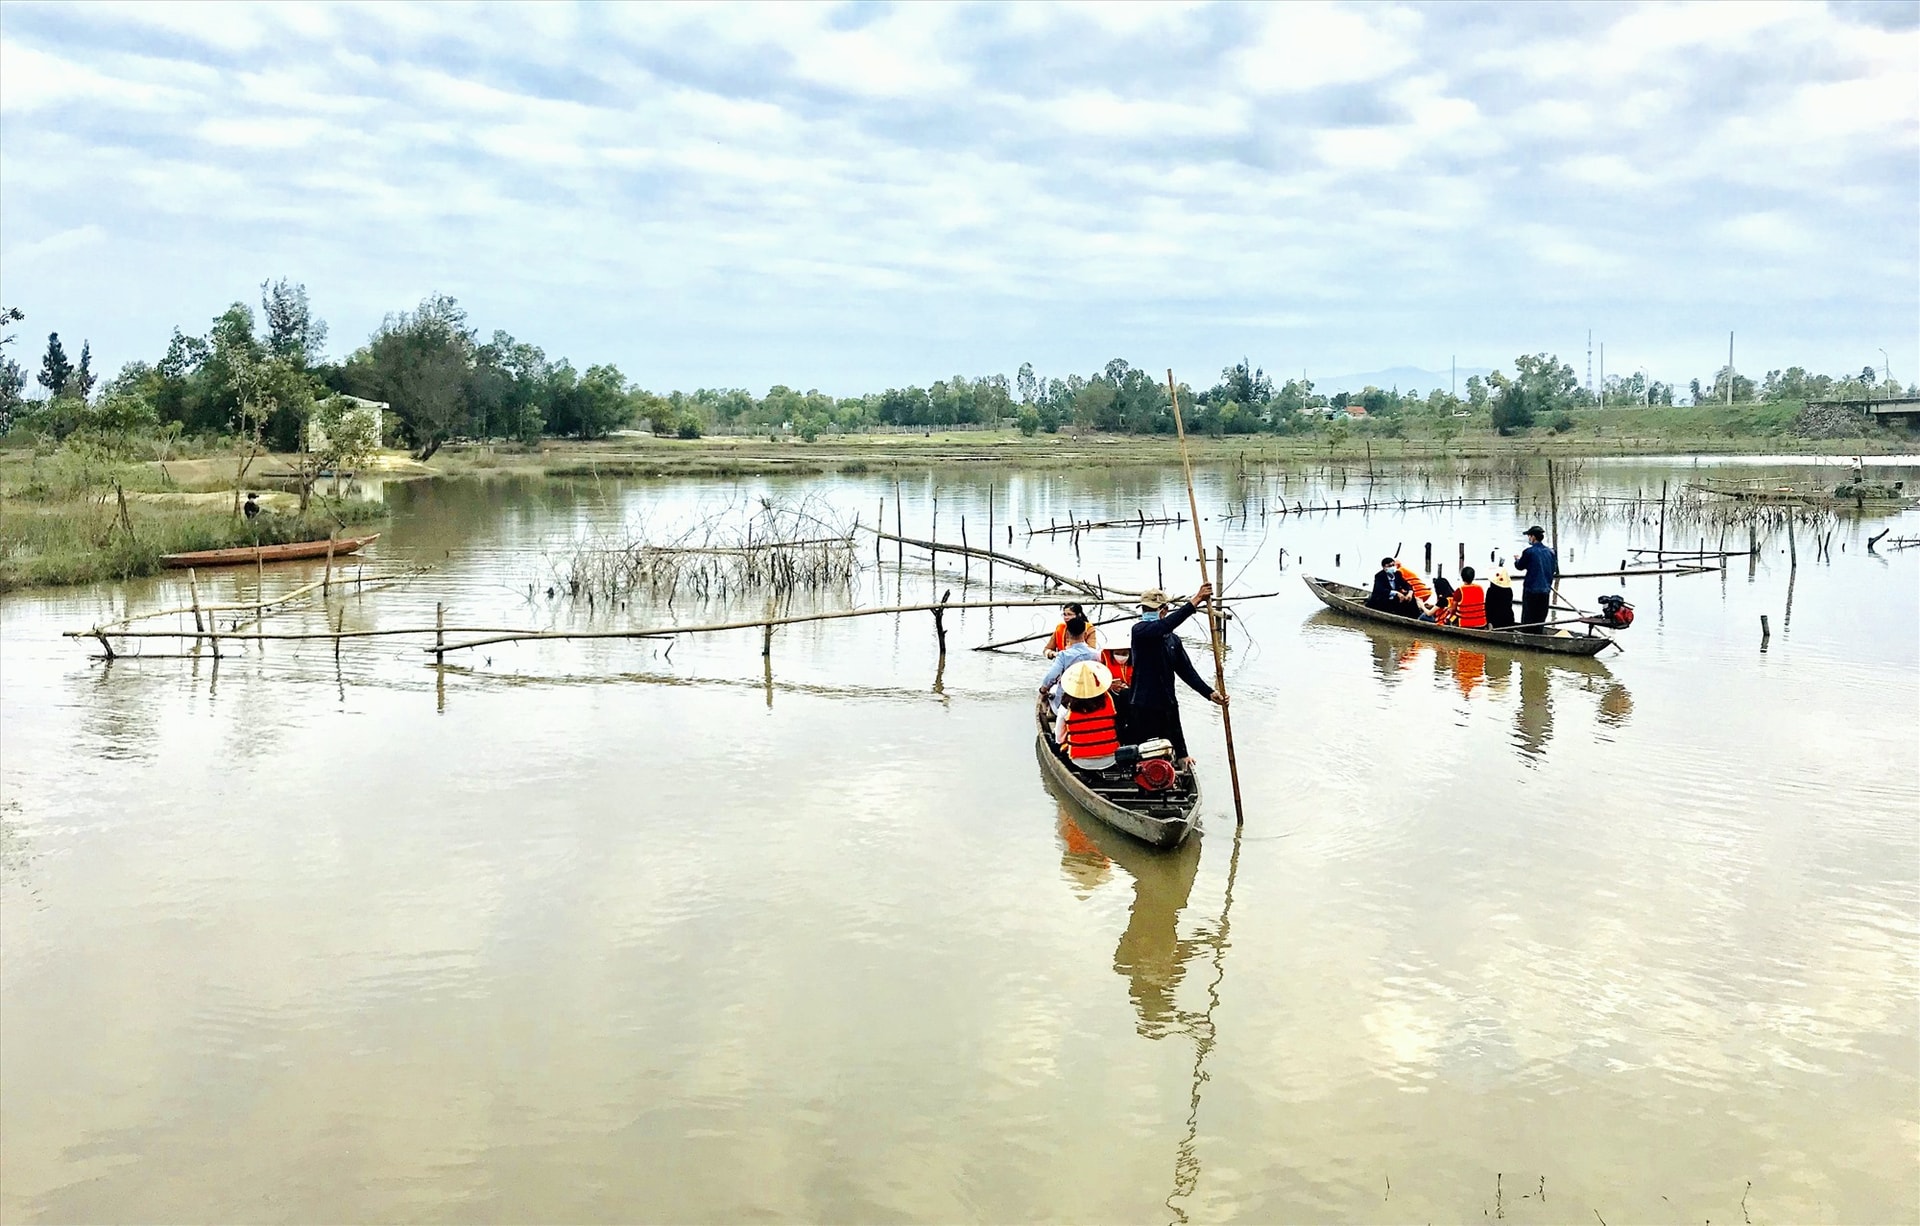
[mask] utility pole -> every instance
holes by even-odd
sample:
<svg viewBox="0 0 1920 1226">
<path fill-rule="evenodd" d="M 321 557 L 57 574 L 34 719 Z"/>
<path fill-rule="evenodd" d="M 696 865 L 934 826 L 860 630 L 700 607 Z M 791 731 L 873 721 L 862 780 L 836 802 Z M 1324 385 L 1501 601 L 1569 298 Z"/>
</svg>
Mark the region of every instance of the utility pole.
<svg viewBox="0 0 1920 1226">
<path fill-rule="evenodd" d="M 1883 356 L 1883 379 L 1891 382 L 1890 363 L 1887 352 L 1883 347 L 1879 349 Z"/>
<path fill-rule="evenodd" d="M 1727 367 L 1727 381 L 1726 404 L 1730 409 L 1733 401 L 1734 363 L 1733 351 L 1734 343 L 1734 332 L 1730 330 L 1729 337 L 1729 351 Z"/>
<path fill-rule="evenodd" d="M 1586 386 L 1591 401 L 1593 395 L 1594 388 L 1593 379 L 1593 347 L 1592 332 L 1589 328 L 1587 342 Z"/>
<path fill-rule="evenodd" d="M 1599 346 L 1600 355 L 1599 368 L 1600 373 L 1599 392 L 1599 407 L 1604 408 L 1606 390 L 1604 356 L 1604 341 Z"/>
<path fill-rule="evenodd" d="M 1453 355 L 1450 360 L 1450 398 L 1457 399 L 1457 355 Z"/>
</svg>

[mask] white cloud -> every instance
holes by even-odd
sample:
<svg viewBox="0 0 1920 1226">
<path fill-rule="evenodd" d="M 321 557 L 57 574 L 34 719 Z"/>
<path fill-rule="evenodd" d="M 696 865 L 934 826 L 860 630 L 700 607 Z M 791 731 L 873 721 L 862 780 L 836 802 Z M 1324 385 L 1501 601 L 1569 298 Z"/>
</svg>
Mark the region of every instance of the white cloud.
<svg viewBox="0 0 1920 1226">
<path fill-rule="evenodd" d="M 1252 43 L 1229 59 L 1243 87 L 1260 93 L 1303 92 L 1329 85 L 1364 82 L 1389 77 L 1413 61 L 1421 20 L 1412 10 L 1390 5 L 1347 7 L 1323 2 L 1270 5 L 1259 10 L 1261 26 Z"/>
<path fill-rule="evenodd" d="M 88 224 L 60 231 L 44 238 L 10 247 L 7 251 L 5 261 L 11 270 L 40 263 L 57 265 L 59 258 L 105 242 L 108 234 L 100 225 Z"/>
<path fill-rule="evenodd" d="M 1413 322 L 1456 318 L 1462 278 L 1544 333 L 1632 288 L 1619 309 L 1684 332 L 1722 295 L 1747 310 L 1756 262 L 1727 260 L 1726 250 L 1763 251 L 1771 301 L 1791 316 L 1805 289 L 1872 268 L 1878 296 L 1858 303 L 1858 330 L 1913 316 L 1919 243 L 1912 165 L 1920 133 L 1920 45 L 1912 32 L 1861 31 L 1825 10 L 1739 10 L 1725 19 L 1693 7 L 1601 10 L 1596 34 L 1580 42 L 1461 21 L 1452 10 L 1317 4 L 1265 9 L 1181 5 L 999 9 L 688 6 L 445 9 L 434 6 L 237 10 L 231 31 L 208 31 L 209 10 L 11 9 L 0 51 L 0 196 L 9 235 L 112 234 L 117 276 L 167 278 L 189 264 L 214 302 L 265 276 L 290 274 L 380 311 L 332 321 L 345 339 L 433 286 L 521 309 L 521 287 L 553 296 L 524 319 L 489 320 L 581 358 L 700 366 L 709 382 L 739 378 L 711 366 L 742 359 L 738 330 L 803 337 L 823 368 L 781 377 L 846 390 L 926 374 L 890 365 L 960 341 L 1044 359 L 1048 344 L 1108 347 L 1118 305 L 1169 346 L 1256 348 L 1261 328 L 1284 328 L 1310 364 L 1378 368 L 1404 354 L 1342 351 L 1384 331 L 1348 303 L 1384 303 Z M 9 250 L 9 295 L 86 305 L 30 244 Z M 591 345 L 644 346 L 665 300 L 683 336 L 711 333 L 711 344 L 595 355 Z M 1634 44 L 1614 75 L 1523 67 Z M 180 318 L 127 320 L 126 356 L 147 355 Z M 1490 340 L 1488 360 L 1554 343 L 1531 333 Z M 590 309 L 562 291 L 570 283 L 630 290 Z M 1723 77 L 1760 83 L 1726 101 L 1695 85 Z"/>
</svg>

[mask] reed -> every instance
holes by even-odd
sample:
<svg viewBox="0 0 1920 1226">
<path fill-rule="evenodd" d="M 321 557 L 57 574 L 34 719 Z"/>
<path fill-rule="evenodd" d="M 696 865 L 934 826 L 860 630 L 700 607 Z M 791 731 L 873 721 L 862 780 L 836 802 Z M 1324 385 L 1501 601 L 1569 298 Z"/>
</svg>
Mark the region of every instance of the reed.
<svg viewBox="0 0 1920 1226">
<path fill-rule="evenodd" d="M 546 556 L 556 589 L 576 598 L 618 600 L 640 594 L 669 603 L 677 597 L 716 599 L 753 595 L 784 601 L 799 593 L 846 589 L 859 569 L 853 546 L 853 525 L 839 521 L 828 504 L 812 497 L 795 503 L 757 497 L 674 533 L 655 535 L 645 527 L 625 526 L 617 537 L 594 538 Z"/>
</svg>

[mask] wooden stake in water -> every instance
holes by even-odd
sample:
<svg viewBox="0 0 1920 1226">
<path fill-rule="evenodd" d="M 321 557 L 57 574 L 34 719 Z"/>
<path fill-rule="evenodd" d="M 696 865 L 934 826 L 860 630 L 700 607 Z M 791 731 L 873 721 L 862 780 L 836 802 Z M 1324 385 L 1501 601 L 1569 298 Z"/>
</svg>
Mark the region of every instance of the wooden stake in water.
<svg viewBox="0 0 1920 1226">
<path fill-rule="evenodd" d="M 1171 404 L 1176 423 L 1196 543 L 1196 557 L 1203 585 L 1208 581 L 1207 558 L 1191 473 L 1191 464 L 1173 372 L 1168 368 L 1167 377 Z M 1221 711 L 1237 827 L 1245 823 L 1229 706 L 1221 705 Z M 1216 676 L 1215 690 L 1224 698 L 1228 696 L 1224 686 L 1224 660 L 1222 652 L 1222 628 L 1218 610 L 1219 593 L 1215 592 L 1215 599 L 1208 608 Z"/>
<path fill-rule="evenodd" d="M 200 602 L 197 587 L 197 579 L 193 568 L 188 568 L 188 576 L 192 611 L 197 632 L 204 629 L 200 608 Z"/>
</svg>

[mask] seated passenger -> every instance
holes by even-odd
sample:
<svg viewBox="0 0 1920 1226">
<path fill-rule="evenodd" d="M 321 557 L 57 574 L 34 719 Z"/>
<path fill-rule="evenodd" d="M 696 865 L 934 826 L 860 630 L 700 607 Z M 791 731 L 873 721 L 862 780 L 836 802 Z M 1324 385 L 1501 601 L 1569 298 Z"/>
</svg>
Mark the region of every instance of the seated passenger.
<svg viewBox="0 0 1920 1226">
<path fill-rule="evenodd" d="M 1087 646 L 1097 650 L 1097 631 L 1086 617 L 1083 606 L 1075 602 L 1068 602 L 1062 606 L 1062 622 L 1055 628 L 1044 652 L 1045 658 L 1052 659 L 1064 651 L 1070 640 L 1067 623 L 1074 618 L 1088 620 L 1088 632 L 1085 638 Z"/>
<path fill-rule="evenodd" d="M 1386 557 L 1381 560 L 1381 568 L 1375 575 L 1372 591 L 1365 603 L 1366 607 L 1383 612 L 1411 616 L 1411 589 L 1402 574 L 1397 559 Z"/>
<path fill-rule="evenodd" d="M 1067 670 L 1076 663 L 1096 661 L 1097 655 L 1087 641 L 1092 629 L 1083 617 L 1073 616 L 1065 624 L 1066 637 L 1060 650 L 1053 656 L 1053 662 L 1040 685 L 1040 692 L 1047 697 L 1056 713 L 1061 709 L 1062 699 L 1058 683 Z"/>
<path fill-rule="evenodd" d="M 1475 581 L 1476 573 L 1473 567 L 1467 566 L 1461 570 L 1462 584 L 1456 594 L 1456 624 L 1464 628 L 1483 629 L 1488 625 L 1486 592 Z"/>
<path fill-rule="evenodd" d="M 1486 593 L 1486 621 L 1489 629 L 1511 629 L 1515 623 L 1515 618 L 1510 576 L 1505 569 L 1498 569 L 1495 574 Z"/>
<path fill-rule="evenodd" d="M 1443 577 L 1435 579 L 1434 590 L 1434 602 L 1431 608 L 1421 614 L 1419 620 L 1442 625 L 1450 624 L 1454 614 L 1454 606 L 1455 592 L 1450 582 Z"/>
<path fill-rule="evenodd" d="M 1115 764 L 1119 741 L 1116 710 L 1110 694 L 1111 674 L 1098 661 L 1075 662 L 1063 675 L 1061 683 L 1066 695 L 1064 705 L 1056 716 L 1054 731 L 1056 743 L 1064 750 L 1073 766 L 1082 770 L 1095 771 L 1110 768 Z"/>
</svg>

